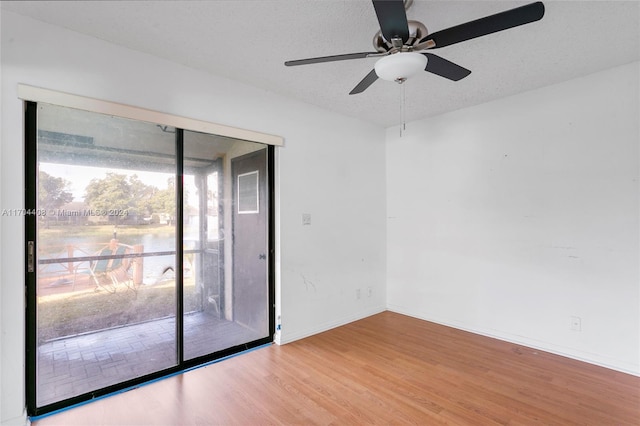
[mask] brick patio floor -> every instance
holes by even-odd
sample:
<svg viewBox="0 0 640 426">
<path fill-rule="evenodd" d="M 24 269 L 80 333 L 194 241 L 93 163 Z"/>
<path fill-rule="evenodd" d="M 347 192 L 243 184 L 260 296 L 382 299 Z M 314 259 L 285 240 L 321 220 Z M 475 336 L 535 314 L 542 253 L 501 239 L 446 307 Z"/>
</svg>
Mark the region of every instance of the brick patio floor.
<svg viewBox="0 0 640 426">
<path fill-rule="evenodd" d="M 148 374 L 176 365 L 175 330 L 175 318 L 167 318 L 93 333 L 59 339 L 41 344 L 38 348 L 37 379 L 37 405 L 42 406 Z M 236 323 L 219 319 L 215 316 L 202 313 L 197 313 L 184 316 L 184 358 L 189 359 L 261 338 L 265 336 Z"/>
</svg>

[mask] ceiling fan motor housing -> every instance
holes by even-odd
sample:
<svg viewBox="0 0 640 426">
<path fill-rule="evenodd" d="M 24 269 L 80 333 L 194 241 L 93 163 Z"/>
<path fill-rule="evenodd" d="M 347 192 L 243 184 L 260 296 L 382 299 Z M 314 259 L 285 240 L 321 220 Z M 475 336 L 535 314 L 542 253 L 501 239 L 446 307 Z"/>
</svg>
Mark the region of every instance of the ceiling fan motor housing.
<svg viewBox="0 0 640 426">
<path fill-rule="evenodd" d="M 412 46 L 428 35 L 428 31 L 425 25 L 418 21 L 408 21 L 409 31 L 409 38 L 404 45 L 407 48 Z M 394 47 L 391 40 L 386 40 L 382 34 L 381 29 L 374 35 L 373 42 L 374 48 L 379 52 L 385 53 L 393 49 Z"/>
</svg>

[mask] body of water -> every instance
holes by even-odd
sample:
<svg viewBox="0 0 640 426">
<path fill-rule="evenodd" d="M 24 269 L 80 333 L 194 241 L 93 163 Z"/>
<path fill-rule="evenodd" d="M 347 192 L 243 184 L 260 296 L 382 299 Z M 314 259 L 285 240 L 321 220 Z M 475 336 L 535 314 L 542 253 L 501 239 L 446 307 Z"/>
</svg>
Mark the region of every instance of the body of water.
<svg viewBox="0 0 640 426">
<path fill-rule="evenodd" d="M 96 236 L 69 236 L 57 236 L 53 238 L 40 238 L 38 244 L 39 259 L 69 258 L 69 246 L 73 247 L 73 257 L 80 257 L 96 255 L 104 247 L 109 244 L 110 236 L 106 238 L 100 238 Z M 137 245 L 142 245 L 145 253 L 150 254 L 160 252 L 175 252 L 176 248 L 175 235 L 166 232 L 162 233 L 153 233 L 133 235 L 126 235 L 126 228 L 118 236 L 118 243 L 132 246 Z M 175 254 L 159 256 L 147 256 L 143 258 L 143 284 L 150 285 L 164 281 L 173 279 L 175 267 Z M 51 263 L 53 264 L 40 265 L 40 273 L 46 275 L 62 274 L 66 272 L 68 264 Z M 192 249 L 197 247 L 197 233 L 185 233 L 184 244 L 184 249 Z M 77 262 L 73 266 L 80 269 L 88 268 L 88 262 Z"/>
</svg>

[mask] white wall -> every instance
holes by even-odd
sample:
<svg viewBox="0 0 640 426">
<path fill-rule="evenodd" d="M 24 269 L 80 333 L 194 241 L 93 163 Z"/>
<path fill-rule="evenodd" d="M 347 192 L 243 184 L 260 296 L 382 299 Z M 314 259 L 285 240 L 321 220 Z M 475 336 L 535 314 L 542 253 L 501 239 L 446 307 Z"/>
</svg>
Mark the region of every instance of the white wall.
<svg viewBox="0 0 640 426">
<path fill-rule="evenodd" d="M 2 16 L 2 122 L 0 156 L 0 208 L 23 208 L 23 132 L 22 103 L 17 99 L 16 86 L 20 83 L 127 104 L 169 113 L 284 136 L 286 147 L 278 149 L 278 205 L 280 248 L 277 298 L 282 327 L 281 342 L 287 342 L 385 309 L 385 196 L 384 129 L 234 82 L 216 77 L 147 55 L 3 11 Z M 0 423 L 19 423 L 23 421 L 24 391 L 24 336 L 23 219 L 2 217 L 0 251 L 1 351 Z M 302 226 L 301 213 L 312 214 L 312 226 Z M 362 288 L 362 299 L 355 299 L 356 288 Z M 372 296 L 368 298 L 365 289 L 372 286 Z"/>
<path fill-rule="evenodd" d="M 392 310 L 640 375 L 639 218 L 639 63 L 634 63 L 589 76 L 482 105 L 407 124 L 406 136 L 399 138 L 397 128 L 387 130 L 387 253 L 388 307 Z M 570 316 L 581 317 L 582 331 L 570 330 Z"/>
<path fill-rule="evenodd" d="M 3 406 L 1 394 L 4 390 L 1 385 L 3 377 L 3 363 L 2 361 L 5 357 L 3 341 L 2 337 L 3 333 L 2 320 L 2 316 L 0 312 L 0 424 L 2 424 L 5 417 L 3 414 Z M 0 305 L 4 310 L 2 291 L 2 263 L 1 259 L 3 258 L 2 253 L 2 244 L 0 244 Z M 0 142 L 0 188 L 2 183 L 2 158 L 1 139 Z M 0 99 L 0 133 L 3 128 L 2 107 L 2 103 Z M 2 241 L 2 227 L 0 223 L 0 241 Z M 2 81 L 2 68 L 0 65 L 0 82 Z M 0 8 L 0 24 L 1 26 L 2 11 Z M 2 48 L 0 42 L 0 59 L 2 55 Z M 0 194 L 0 207 L 2 206 L 1 197 L 1 191 Z M 0 97 L 2 92 L 0 84 Z"/>
</svg>

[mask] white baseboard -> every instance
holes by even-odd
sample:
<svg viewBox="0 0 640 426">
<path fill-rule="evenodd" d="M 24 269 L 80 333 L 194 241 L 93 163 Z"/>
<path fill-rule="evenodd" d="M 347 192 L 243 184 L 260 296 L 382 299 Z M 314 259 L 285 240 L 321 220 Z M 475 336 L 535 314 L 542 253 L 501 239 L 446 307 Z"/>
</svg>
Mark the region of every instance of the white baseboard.
<svg viewBox="0 0 640 426">
<path fill-rule="evenodd" d="M 423 315 L 397 305 L 388 305 L 387 310 L 442 325 L 481 335 L 516 344 L 551 353 L 584 362 L 636 376 L 640 376 L 639 366 L 606 357 L 600 355 L 582 351 L 546 342 L 494 330 L 488 330 L 480 328 L 470 327 L 463 324 Z"/>
<path fill-rule="evenodd" d="M 332 329 L 385 311 L 387 310 L 385 306 L 376 306 L 359 311 L 353 314 L 323 323 L 318 324 L 311 328 L 292 332 L 293 333 L 284 333 L 281 331 L 275 335 L 275 343 L 282 345 Z"/>
<path fill-rule="evenodd" d="M 3 419 L 0 423 L 1 426 L 29 426 L 31 423 L 28 417 L 25 412 L 23 415 L 9 419 Z"/>
</svg>

